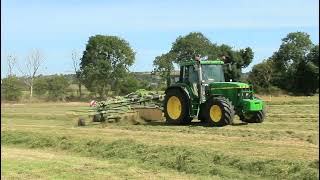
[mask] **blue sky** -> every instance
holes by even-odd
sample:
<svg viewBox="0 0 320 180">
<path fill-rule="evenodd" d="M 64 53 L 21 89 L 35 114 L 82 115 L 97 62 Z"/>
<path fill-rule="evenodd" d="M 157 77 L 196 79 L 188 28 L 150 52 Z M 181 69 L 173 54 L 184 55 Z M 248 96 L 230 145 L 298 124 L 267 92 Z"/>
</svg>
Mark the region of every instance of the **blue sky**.
<svg viewBox="0 0 320 180">
<path fill-rule="evenodd" d="M 29 51 L 36 48 L 42 51 L 46 59 L 39 73 L 43 74 L 66 73 L 72 73 L 71 50 L 76 50 L 82 54 L 89 37 L 98 34 L 120 36 L 128 41 L 136 53 L 135 65 L 131 67 L 131 71 L 152 71 L 152 62 L 156 56 L 169 51 L 172 44 L 179 35 L 184 35 L 194 31 L 201 32 L 213 42 L 219 44 L 225 43 L 237 49 L 249 46 L 253 49 L 255 56 L 251 65 L 242 72 L 248 72 L 253 65 L 272 55 L 279 47 L 282 39 L 290 32 L 302 31 L 310 34 L 312 41 L 317 44 L 319 43 L 319 2 L 315 0 L 232 0 L 204 0 L 192 1 L 185 0 L 139 1 L 93 0 L 89 1 L 73 0 L 66 1 L 60 0 L 44 1 L 2 0 L 1 5 L 1 76 L 7 75 L 6 55 L 13 52 L 18 58 L 18 63 L 23 64 Z"/>
</svg>

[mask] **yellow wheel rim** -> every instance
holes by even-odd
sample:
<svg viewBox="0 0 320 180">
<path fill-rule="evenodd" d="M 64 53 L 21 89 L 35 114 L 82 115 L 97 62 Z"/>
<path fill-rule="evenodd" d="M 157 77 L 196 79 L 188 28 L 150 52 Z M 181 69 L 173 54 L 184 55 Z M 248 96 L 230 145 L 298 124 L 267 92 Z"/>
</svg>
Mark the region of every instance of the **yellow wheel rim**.
<svg viewBox="0 0 320 180">
<path fill-rule="evenodd" d="M 214 106 L 211 106 L 210 110 L 210 114 L 211 120 L 213 120 L 215 122 L 219 122 L 222 116 L 222 112 L 221 108 L 217 105 L 212 105 Z"/>
<path fill-rule="evenodd" d="M 171 119 L 175 120 L 179 118 L 181 114 L 181 104 L 180 99 L 175 96 L 171 96 L 173 97 L 170 97 L 167 103 L 167 109 L 168 115 L 169 115 Z"/>
</svg>

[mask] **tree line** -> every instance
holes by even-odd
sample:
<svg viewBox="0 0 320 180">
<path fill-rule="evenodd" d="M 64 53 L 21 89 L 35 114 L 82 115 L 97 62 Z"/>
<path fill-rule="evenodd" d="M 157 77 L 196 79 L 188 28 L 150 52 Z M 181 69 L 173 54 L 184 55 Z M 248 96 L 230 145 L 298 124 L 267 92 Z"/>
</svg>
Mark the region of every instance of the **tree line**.
<svg viewBox="0 0 320 180">
<path fill-rule="evenodd" d="M 313 44 L 308 34 L 303 32 L 294 32 L 288 34 L 283 40 L 278 50 L 270 57 L 262 61 L 262 63 L 256 64 L 252 69 L 248 77 L 248 81 L 255 86 L 258 91 L 266 93 L 270 93 L 274 90 L 281 89 L 296 95 L 312 95 L 319 92 L 319 44 Z"/>
<path fill-rule="evenodd" d="M 282 39 L 282 43 L 277 51 L 270 57 L 255 65 L 245 78 L 242 75 L 241 68 L 246 68 L 252 62 L 254 55 L 253 50 L 249 47 L 242 49 L 235 49 L 228 45 L 224 44 L 219 45 L 211 41 L 200 32 L 192 32 L 184 36 L 179 36 L 172 44 L 170 51 L 155 57 L 153 64 L 154 68 L 152 73 L 162 78 L 162 82 L 168 85 L 172 83 L 170 76 L 179 62 L 192 59 L 196 55 L 208 56 L 208 59 L 218 59 L 223 57 L 226 64 L 224 71 L 226 81 L 242 81 L 251 83 L 257 92 L 262 93 L 271 93 L 275 91 L 283 90 L 294 94 L 311 95 L 317 92 L 319 88 L 319 45 L 313 44 L 308 34 L 303 32 L 292 32 Z M 24 68 L 18 67 L 23 76 L 18 78 L 13 72 L 16 62 L 16 57 L 12 55 L 7 56 L 8 66 L 8 76 L 1 81 L 1 94 L 4 99 L 11 100 L 17 100 L 21 95 L 22 89 L 28 90 L 31 101 L 34 93 L 38 96 L 45 96 L 51 100 L 64 100 L 66 97 L 66 92 L 70 84 L 74 83 L 78 84 L 78 90 L 79 98 L 83 98 L 82 89 L 84 85 L 93 95 L 93 97 L 102 99 L 109 95 L 119 95 L 129 93 L 140 88 L 148 88 L 154 90 L 163 90 L 165 86 L 150 87 L 151 80 L 140 79 L 128 70 L 134 63 L 136 54 L 126 40 L 116 36 L 100 35 L 90 36 L 84 51 L 81 56 L 76 51 L 72 51 L 71 55 L 74 71 L 73 83 L 65 75 L 39 76 L 38 73 L 39 69 L 45 59 L 41 51 L 37 50 L 31 52 L 26 58 L 26 64 Z"/>
<path fill-rule="evenodd" d="M 252 62 L 254 55 L 253 51 L 250 47 L 244 48 L 246 49 L 235 50 L 230 46 L 225 44 L 219 45 L 212 42 L 200 32 L 192 32 L 185 36 L 179 36 L 173 44 L 170 51 L 166 53 L 156 57 L 153 63 L 156 72 L 160 72 L 161 76 L 167 80 L 167 85 L 171 84 L 169 76 L 174 69 L 174 65 L 182 61 L 189 60 L 193 59 L 195 55 L 207 56 L 209 59 L 214 60 L 222 57 L 226 57 L 224 61 L 230 66 L 224 66 L 224 70 L 226 81 L 239 81 L 241 77 L 241 69 L 246 67 Z"/>
</svg>

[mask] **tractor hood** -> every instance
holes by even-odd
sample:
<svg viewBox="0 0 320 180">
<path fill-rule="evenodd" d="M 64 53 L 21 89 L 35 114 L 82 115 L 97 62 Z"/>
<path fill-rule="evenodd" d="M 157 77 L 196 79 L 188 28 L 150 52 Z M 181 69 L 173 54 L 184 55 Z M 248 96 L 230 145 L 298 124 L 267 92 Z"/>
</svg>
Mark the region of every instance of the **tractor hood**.
<svg viewBox="0 0 320 180">
<path fill-rule="evenodd" d="M 249 88 L 249 85 L 245 83 L 237 82 L 217 82 L 209 84 L 209 88 L 213 90 L 220 89 L 228 89 Z"/>
</svg>

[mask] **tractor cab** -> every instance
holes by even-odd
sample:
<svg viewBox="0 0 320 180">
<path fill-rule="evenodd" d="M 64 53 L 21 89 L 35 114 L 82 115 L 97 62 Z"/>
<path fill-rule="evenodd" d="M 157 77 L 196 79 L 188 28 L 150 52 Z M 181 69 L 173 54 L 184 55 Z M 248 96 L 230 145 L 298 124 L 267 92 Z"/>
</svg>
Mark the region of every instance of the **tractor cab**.
<svg viewBox="0 0 320 180">
<path fill-rule="evenodd" d="M 200 64 L 202 71 L 202 80 L 207 84 L 211 83 L 212 82 L 225 82 L 224 74 L 223 69 L 223 62 L 218 60 L 214 61 L 204 61 L 200 62 Z M 197 63 L 190 61 L 192 62 L 181 63 L 180 72 L 180 82 L 191 82 L 198 81 L 198 74 L 197 72 L 198 68 L 196 64 Z"/>
<path fill-rule="evenodd" d="M 200 85 L 203 84 L 207 85 L 216 82 L 225 82 L 223 67 L 224 62 L 219 60 L 211 60 L 207 61 L 190 61 L 184 62 L 180 64 L 180 75 L 179 80 L 178 82 L 187 84 L 191 87 L 192 93 L 196 96 L 200 95 L 199 94 L 198 90 Z M 201 71 L 199 74 L 199 66 Z M 201 83 L 200 81 L 201 78 Z"/>
</svg>

